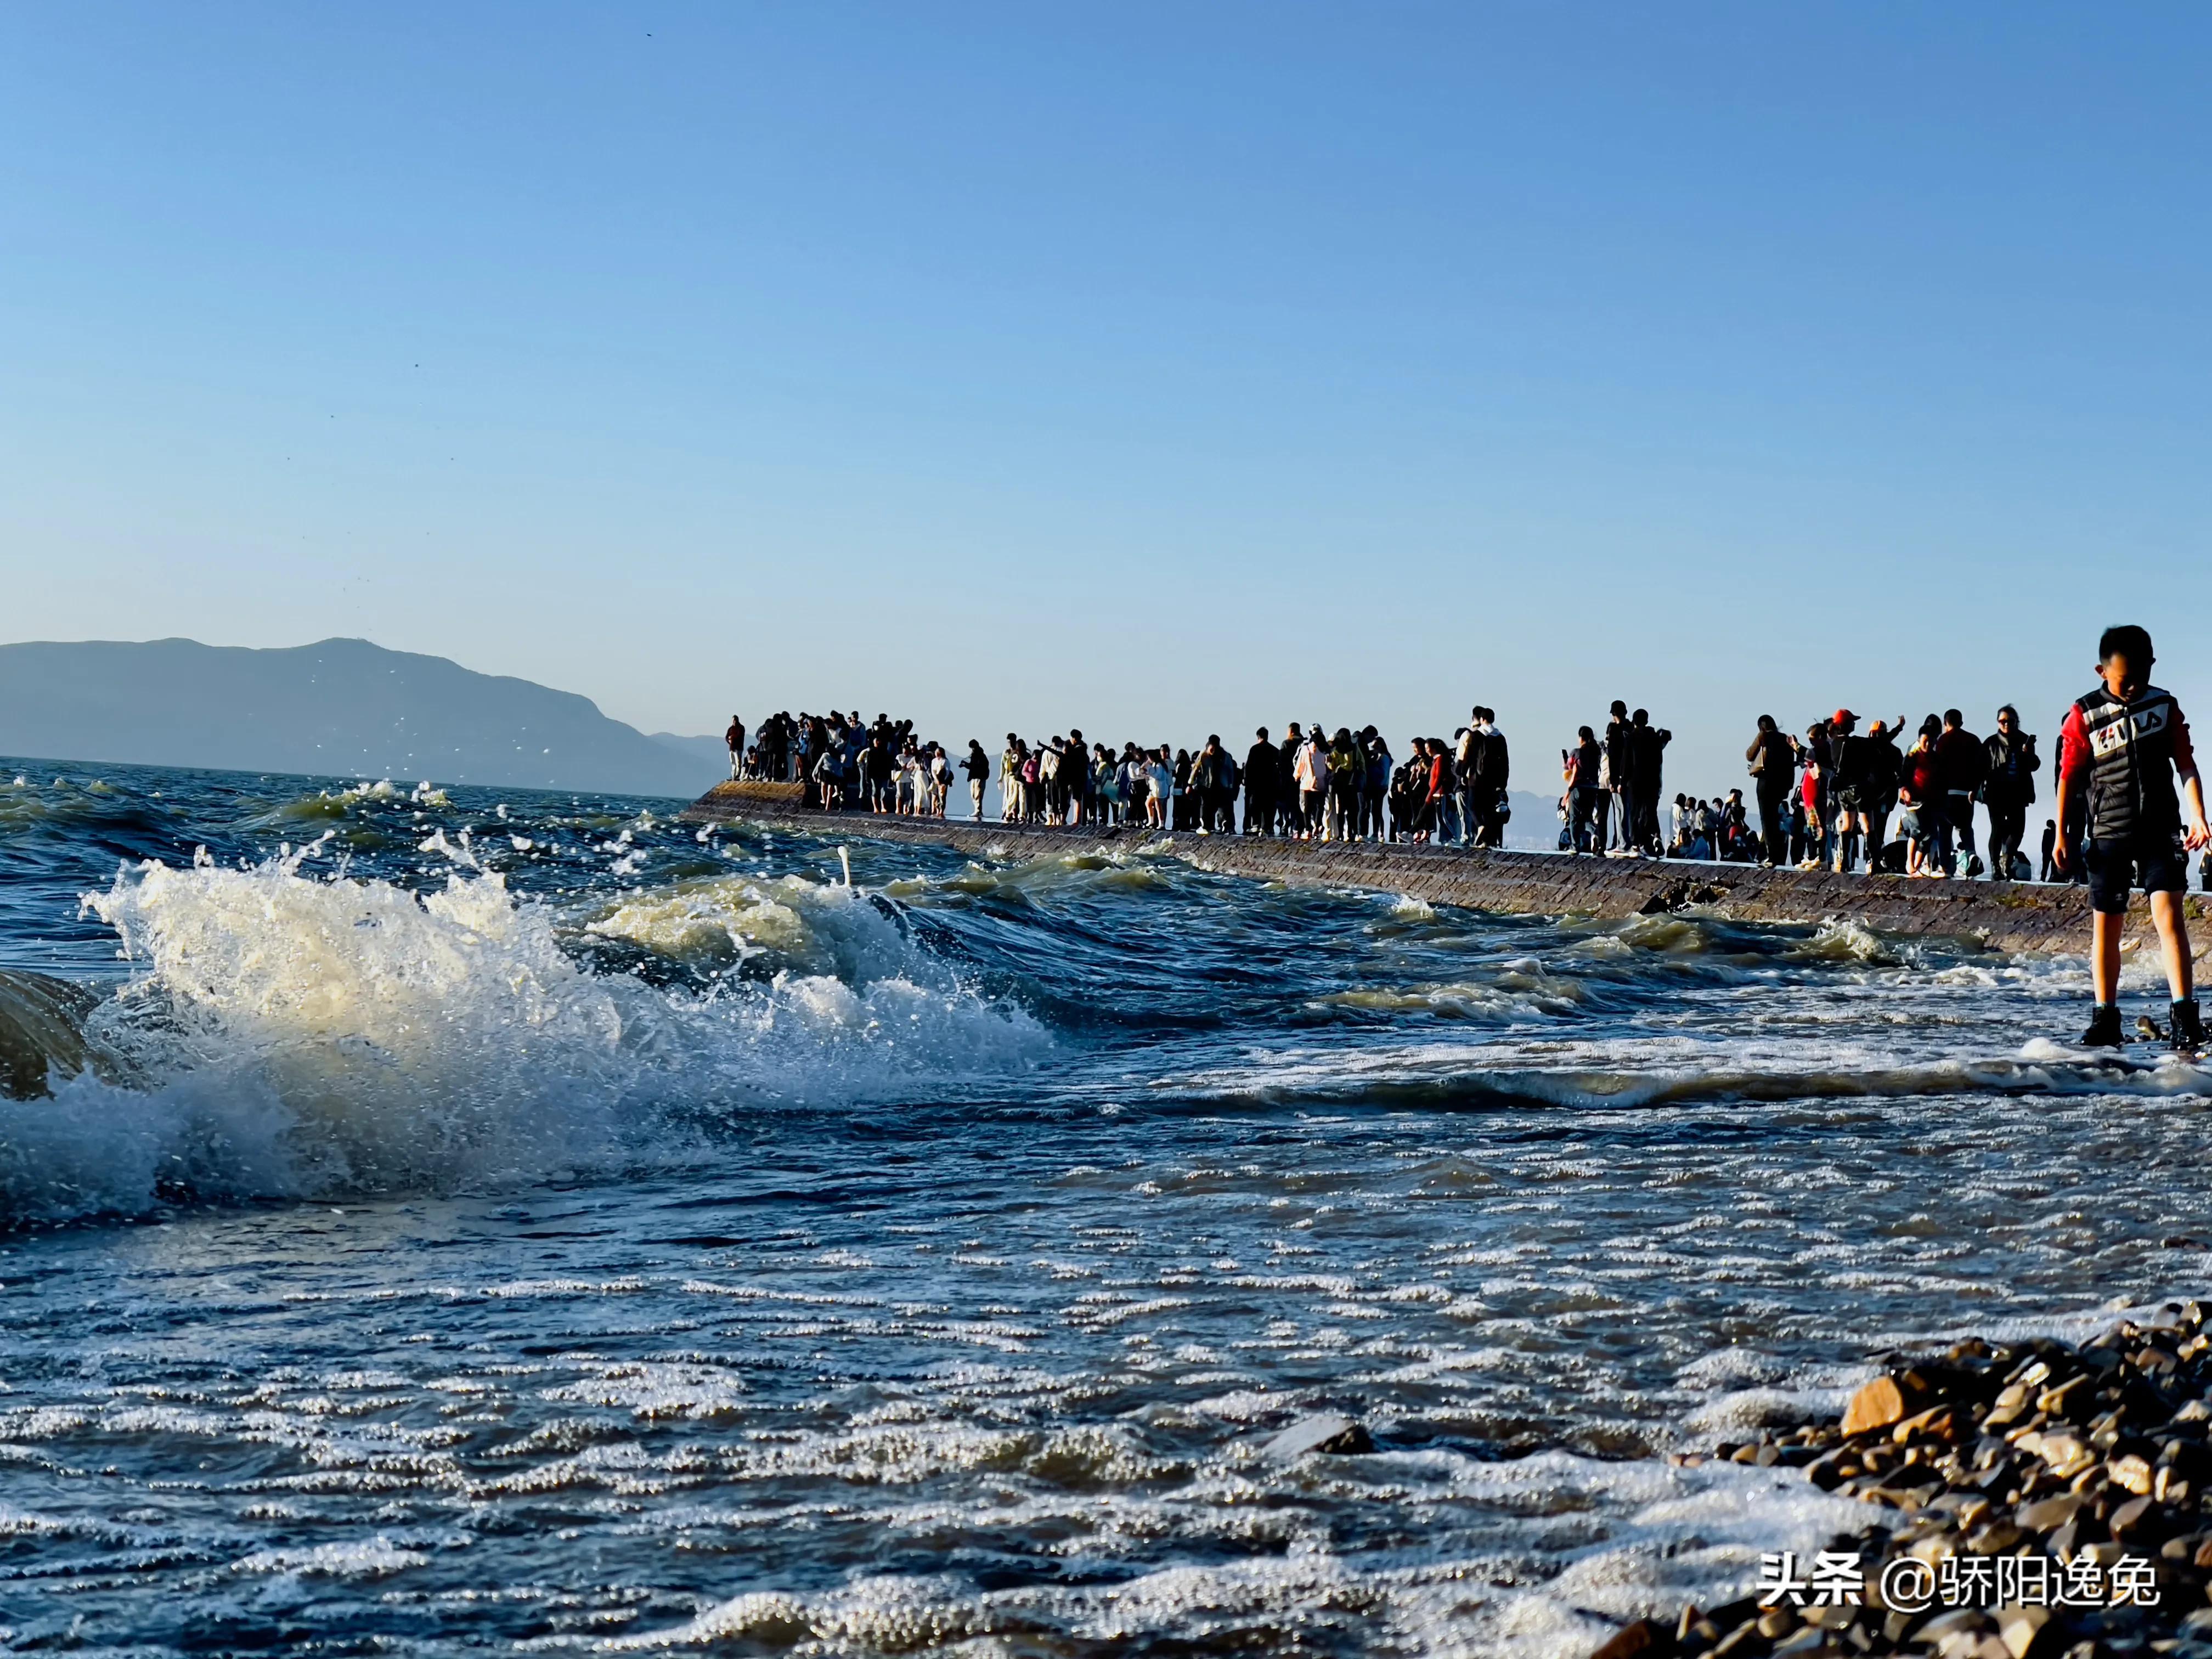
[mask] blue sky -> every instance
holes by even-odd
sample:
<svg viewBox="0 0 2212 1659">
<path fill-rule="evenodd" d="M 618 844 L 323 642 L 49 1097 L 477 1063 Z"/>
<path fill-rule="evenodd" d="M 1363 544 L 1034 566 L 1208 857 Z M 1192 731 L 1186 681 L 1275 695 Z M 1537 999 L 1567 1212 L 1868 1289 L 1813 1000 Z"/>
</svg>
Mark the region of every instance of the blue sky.
<svg viewBox="0 0 2212 1659">
<path fill-rule="evenodd" d="M 1622 696 L 1679 732 L 1677 785 L 1729 787 L 1762 708 L 1797 726 L 1843 702 L 1871 716 L 2018 700 L 2049 743 L 2105 620 L 2148 620 L 2185 698 L 2212 685 L 2212 644 L 2184 631 L 2207 613 L 2208 21 L 2188 9 L 1269 5 L 117 8 L 19 9 L 0 31 L 0 556 L 10 638 L 158 637 L 280 646 L 344 633 L 580 690 L 644 727 L 704 732 L 771 706 L 907 708 L 944 737 L 1065 730 L 1158 742 L 1314 718 L 1439 732 L 1490 702 L 1533 761 Z"/>
</svg>

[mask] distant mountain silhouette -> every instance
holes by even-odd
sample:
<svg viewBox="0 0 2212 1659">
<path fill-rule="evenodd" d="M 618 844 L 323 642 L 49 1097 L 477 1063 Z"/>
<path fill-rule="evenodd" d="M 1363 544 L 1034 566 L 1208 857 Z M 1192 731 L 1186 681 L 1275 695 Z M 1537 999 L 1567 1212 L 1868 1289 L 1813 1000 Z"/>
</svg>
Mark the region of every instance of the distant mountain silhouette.
<svg viewBox="0 0 2212 1659">
<path fill-rule="evenodd" d="M 710 784 L 726 778 L 728 769 L 728 751 L 724 737 L 718 735 L 686 737 L 667 732 L 650 733 L 650 741 L 671 749 L 707 769 L 702 775 L 708 781 L 700 786 L 702 793 Z"/>
<path fill-rule="evenodd" d="M 362 640 L 334 639 L 286 650 L 210 647 L 187 639 L 141 642 L 35 642 L 0 646 L 0 754 L 49 758 L 672 796 L 692 798 L 727 772 L 719 738 L 653 738 L 604 715 L 589 699 L 518 678 L 479 674 L 442 658 L 388 650 Z"/>
</svg>

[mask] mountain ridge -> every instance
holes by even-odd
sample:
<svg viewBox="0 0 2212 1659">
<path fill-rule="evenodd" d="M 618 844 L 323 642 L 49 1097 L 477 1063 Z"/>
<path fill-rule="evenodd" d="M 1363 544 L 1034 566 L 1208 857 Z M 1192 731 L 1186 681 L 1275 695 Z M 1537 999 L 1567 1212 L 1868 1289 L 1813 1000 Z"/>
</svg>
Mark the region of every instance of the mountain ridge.
<svg viewBox="0 0 2212 1659">
<path fill-rule="evenodd" d="M 392 650 L 368 641 L 335 637 L 294 647 L 214 647 L 181 637 L 152 641 L 27 641 L 0 646 L 0 752 L 58 759 L 360 777 L 410 777 L 443 782 L 692 797 L 724 775 L 712 740 L 649 736 L 602 713 L 589 698 L 516 677 L 484 674 L 441 657 Z"/>
</svg>

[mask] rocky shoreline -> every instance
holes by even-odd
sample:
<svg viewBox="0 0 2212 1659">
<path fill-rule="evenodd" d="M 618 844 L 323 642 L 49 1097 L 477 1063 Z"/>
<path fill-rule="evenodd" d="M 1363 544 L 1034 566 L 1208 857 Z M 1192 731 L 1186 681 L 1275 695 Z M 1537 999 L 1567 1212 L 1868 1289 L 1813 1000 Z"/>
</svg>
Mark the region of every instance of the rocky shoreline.
<svg viewBox="0 0 2212 1659">
<path fill-rule="evenodd" d="M 1968 1340 L 1935 1359 L 1892 1356 L 1839 1417 L 1674 1458 L 1802 1468 L 1814 1485 L 1887 1511 L 1808 1561 L 1787 1554 L 1762 1558 L 1759 1592 L 1721 1607 L 1631 1624 L 1597 1650 L 1592 1659 L 1764 1659 L 1765 1656 L 1942 1655 L 1946 1659 L 2086 1659 L 2139 1653 L 2212 1659 L 2212 1335 L 2203 1305 L 2170 1303 L 2149 1320 L 2124 1322 L 2077 1346 L 2047 1338 L 2009 1346 Z"/>
</svg>

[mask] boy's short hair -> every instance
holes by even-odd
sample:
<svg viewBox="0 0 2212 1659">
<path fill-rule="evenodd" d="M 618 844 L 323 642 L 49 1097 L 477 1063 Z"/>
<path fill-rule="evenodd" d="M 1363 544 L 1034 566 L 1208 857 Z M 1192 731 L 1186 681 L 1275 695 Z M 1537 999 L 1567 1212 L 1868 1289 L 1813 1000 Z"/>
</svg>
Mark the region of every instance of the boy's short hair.
<svg viewBox="0 0 2212 1659">
<path fill-rule="evenodd" d="M 2126 655 L 2133 664 L 2146 662 L 2154 656 L 2151 637 L 2147 629 L 2138 625 L 2126 624 L 2106 628 L 2100 637 L 2099 647 L 2099 663 L 2109 662 L 2115 655 Z"/>
</svg>

